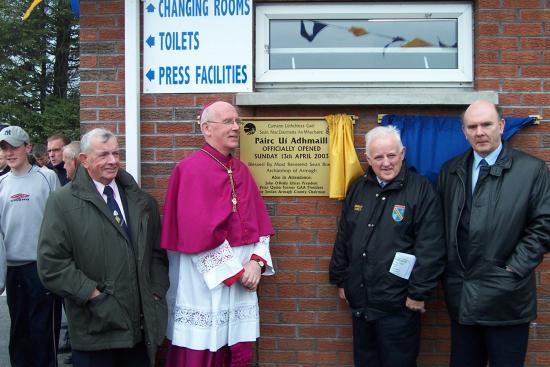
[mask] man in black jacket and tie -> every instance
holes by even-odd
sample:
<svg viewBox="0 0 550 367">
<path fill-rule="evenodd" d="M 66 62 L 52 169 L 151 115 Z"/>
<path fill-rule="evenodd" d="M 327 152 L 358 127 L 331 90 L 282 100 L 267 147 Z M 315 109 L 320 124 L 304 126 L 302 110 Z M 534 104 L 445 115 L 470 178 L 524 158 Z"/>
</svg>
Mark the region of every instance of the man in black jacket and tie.
<svg viewBox="0 0 550 367">
<path fill-rule="evenodd" d="M 550 247 L 550 182 L 548 170 L 545 162 L 508 146 L 501 138 L 505 123 L 498 108 L 490 102 L 481 100 L 470 104 L 463 116 L 463 131 L 471 146 L 467 152 L 446 162 L 440 174 L 438 185 L 444 209 L 448 265 L 446 269 L 444 282 L 447 305 L 451 320 L 451 367 L 485 367 L 488 361 L 491 367 L 521 367 L 524 363 L 528 340 L 529 322 L 536 318 L 536 290 L 534 270 Z"/>
<path fill-rule="evenodd" d="M 160 248 L 160 218 L 157 203 L 151 196 L 141 190 L 131 175 L 120 168 L 119 148 L 116 137 L 109 131 L 97 128 L 82 136 L 81 143 L 80 164 L 72 181 L 54 193 L 47 203 L 38 246 L 38 267 L 40 277 L 45 287 L 64 297 L 73 353 L 74 367 L 91 366 L 114 367 L 148 367 L 154 365 L 156 349 L 164 341 L 167 319 L 167 305 L 164 297 L 168 287 L 168 264 L 165 251 Z"/>
</svg>

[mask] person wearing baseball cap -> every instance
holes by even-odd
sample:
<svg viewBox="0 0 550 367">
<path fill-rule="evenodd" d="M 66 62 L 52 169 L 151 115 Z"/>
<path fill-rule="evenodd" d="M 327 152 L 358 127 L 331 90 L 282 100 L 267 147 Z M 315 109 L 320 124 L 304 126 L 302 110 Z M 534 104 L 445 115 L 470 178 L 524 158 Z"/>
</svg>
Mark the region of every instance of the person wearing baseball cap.
<svg viewBox="0 0 550 367">
<path fill-rule="evenodd" d="M 44 288 L 38 276 L 36 264 L 38 237 L 48 195 L 61 185 L 54 171 L 45 171 L 29 163 L 28 156 L 32 147 L 28 133 L 20 126 L 7 126 L 0 131 L 0 149 L 5 156 L 10 172 L 0 177 L 0 230 L 3 235 L 3 241 L 0 245 L 5 247 L 7 268 L 6 277 L 7 302 L 11 319 L 9 349 L 11 365 L 16 366 L 28 365 L 50 367 L 57 366 L 56 359 L 61 313 L 61 303 L 60 298 Z"/>
<path fill-rule="evenodd" d="M 18 126 L 7 126 L 0 131 L 0 142 L 4 141 L 8 143 L 14 147 L 18 147 L 24 144 L 30 144 L 30 141 L 28 133 L 25 130 Z"/>
</svg>

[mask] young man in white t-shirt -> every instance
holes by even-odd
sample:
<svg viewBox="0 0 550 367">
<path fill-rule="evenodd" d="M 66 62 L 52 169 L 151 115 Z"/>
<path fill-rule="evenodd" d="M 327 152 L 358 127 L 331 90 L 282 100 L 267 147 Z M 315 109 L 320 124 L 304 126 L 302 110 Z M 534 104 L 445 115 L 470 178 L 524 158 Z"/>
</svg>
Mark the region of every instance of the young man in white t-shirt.
<svg viewBox="0 0 550 367">
<path fill-rule="evenodd" d="M 29 136 L 20 126 L 8 126 L 0 131 L 0 149 L 4 154 L 11 171 L 0 178 L 0 237 L 5 248 L 7 265 L 6 282 L 7 301 L 11 320 L 9 350 L 10 358 L 12 366 L 36 366 L 53 367 L 57 365 L 56 359 L 61 313 L 61 300 L 45 288 L 38 277 L 36 261 L 38 238 L 44 210 L 49 194 L 61 186 L 54 171 L 45 171 L 29 163 L 28 158 L 31 148 Z"/>
</svg>

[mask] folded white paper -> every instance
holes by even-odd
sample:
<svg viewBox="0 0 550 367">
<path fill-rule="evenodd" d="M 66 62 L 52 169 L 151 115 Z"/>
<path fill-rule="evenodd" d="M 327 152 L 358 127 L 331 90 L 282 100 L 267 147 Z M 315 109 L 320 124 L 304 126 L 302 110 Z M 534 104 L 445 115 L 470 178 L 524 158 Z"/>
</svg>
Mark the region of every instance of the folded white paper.
<svg viewBox="0 0 550 367">
<path fill-rule="evenodd" d="M 409 279 L 416 260 L 416 257 L 413 255 L 400 252 L 396 252 L 394 259 L 390 268 L 389 272 L 395 275 L 404 279 Z"/>
</svg>

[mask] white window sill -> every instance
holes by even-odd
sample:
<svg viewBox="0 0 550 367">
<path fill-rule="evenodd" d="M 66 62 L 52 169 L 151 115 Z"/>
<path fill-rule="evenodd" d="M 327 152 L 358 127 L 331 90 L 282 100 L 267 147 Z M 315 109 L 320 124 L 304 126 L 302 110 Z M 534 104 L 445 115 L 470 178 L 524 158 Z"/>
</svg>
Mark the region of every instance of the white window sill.
<svg viewBox="0 0 550 367">
<path fill-rule="evenodd" d="M 454 88 L 371 88 L 359 89 L 349 88 L 351 89 L 327 89 L 317 90 L 299 89 L 266 91 L 236 94 L 236 104 L 240 106 L 263 106 L 286 105 L 468 105 L 479 99 L 487 100 L 493 103 L 498 103 L 498 92 L 492 91 L 479 91 Z"/>
</svg>

